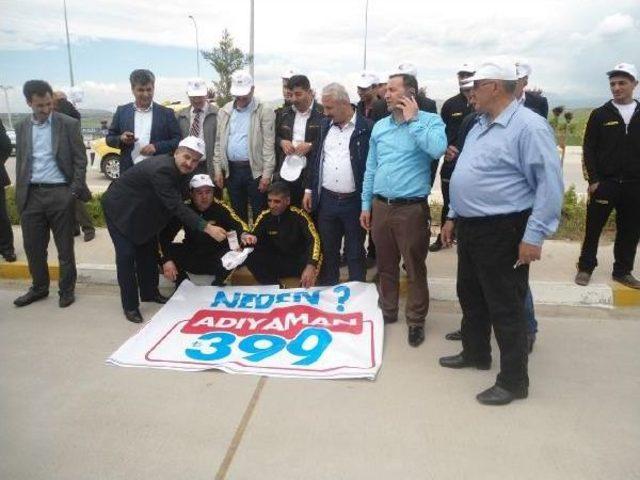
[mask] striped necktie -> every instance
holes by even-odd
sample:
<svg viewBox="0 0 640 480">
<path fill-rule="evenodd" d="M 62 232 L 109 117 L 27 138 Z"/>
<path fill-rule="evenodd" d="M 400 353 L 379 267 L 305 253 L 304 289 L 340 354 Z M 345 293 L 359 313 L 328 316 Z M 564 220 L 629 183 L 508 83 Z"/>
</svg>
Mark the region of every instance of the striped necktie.
<svg viewBox="0 0 640 480">
<path fill-rule="evenodd" d="M 192 136 L 199 137 L 200 135 L 200 120 L 202 112 L 202 110 L 198 109 L 199 110 L 194 110 L 195 115 L 191 126 L 190 129 L 189 135 Z"/>
</svg>

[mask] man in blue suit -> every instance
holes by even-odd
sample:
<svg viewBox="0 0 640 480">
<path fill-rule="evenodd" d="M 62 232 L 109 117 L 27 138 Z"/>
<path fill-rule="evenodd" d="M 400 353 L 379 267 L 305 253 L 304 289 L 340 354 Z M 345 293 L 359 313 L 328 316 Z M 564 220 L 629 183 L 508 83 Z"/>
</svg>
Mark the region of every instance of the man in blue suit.
<svg viewBox="0 0 640 480">
<path fill-rule="evenodd" d="M 303 205 L 307 211 L 315 211 L 324 259 L 319 281 L 323 285 L 336 285 L 339 281 L 340 246 L 344 235 L 345 241 L 345 251 L 350 281 L 365 281 L 366 272 L 365 263 L 365 254 L 363 246 L 364 231 L 360 225 L 360 200 L 369 146 L 372 122 L 356 111 L 350 102 L 349 95 L 343 86 L 335 82 L 323 88 L 322 101 L 327 117 L 322 121 L 319 134 L 319 143 L 311 160 L 306 181 Z"/>
<path fill-rule="evenodd" d="M 153 102 L 155 76 L 150 70 L 139 69 L 133 71 L 130 76 L 131 88 L 135 101 L 118 107 L 114 115 L 106 140 L 107 144 L 112 147 L 121 149 L 120 174 L 127 170 L 140 161 L 153 155 L 166 154 L 172 154 L 176 149 L 181 138 L 180 128 L 174 113 L 171 109 Z"/>
</svg>

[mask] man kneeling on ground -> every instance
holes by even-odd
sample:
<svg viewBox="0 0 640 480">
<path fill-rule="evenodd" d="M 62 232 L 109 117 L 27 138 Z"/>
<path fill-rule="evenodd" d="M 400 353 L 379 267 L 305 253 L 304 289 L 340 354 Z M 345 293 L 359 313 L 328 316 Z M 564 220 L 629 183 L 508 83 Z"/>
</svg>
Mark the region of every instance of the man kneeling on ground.
<svg viewBox="0 0 640 480">
<path fill-rule="evenodd" d="M 284 182 L 275 182 L 268 188 L 268 203 L 269 209 L 262 212 L 258 217 L 254 226 L 253 232 L 257 239 L 254 252 L 250 254 L 246 262 L 247 266 L 258 282 L 262 284 L 280 284 L 280 280 L 286 277 L 300 277 L 302 287 L 307 288 L 314 286 L 322 260 L 319 236 L 312 220 L 306 212 L 296 207 L 290 206 L 290 189 Z"/>
<path fill-rule="evenodd" d="M 196 174 L 189 183 L 191 201 L 188 205 L 190 209 L 219 233 L 219 238 L 213 238 L 202 231 L 188 227 L 177 216 L 170 222 L 160 235 L 163 274 L 168 280 L 173 281 L 178 285 L 187 277 L 187 273 L 213 275 L 212 285 L 222 286 L 231 272 L 222 265 L 221 258 L 232 249 L 239 248 L 239 239 L 243 245 L 251 245 L 255 243 L 256 237 L 250 234 L 248 226 L 242 221 L 231 207 L 214 197 L 214 186 L 209 174 Z M 183 228 L 185 235 L 183 242 L 173 242 L 176 235 Z"/>
</svg>

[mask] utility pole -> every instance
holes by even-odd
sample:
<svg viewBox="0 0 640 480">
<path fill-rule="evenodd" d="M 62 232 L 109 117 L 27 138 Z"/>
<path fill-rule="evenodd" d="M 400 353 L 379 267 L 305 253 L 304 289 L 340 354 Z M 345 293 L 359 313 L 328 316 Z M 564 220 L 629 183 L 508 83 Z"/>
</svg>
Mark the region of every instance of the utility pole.
<svg viewBox="0 0 640 480">
<path fill-rule="evenodd" d="M 254 7 L 254 0 L 250 0 L 250 46 L 249 50 L 250 60 L 250 73 L 253 79 L 254 77 L 254 12 L 255 14 Z"/>
<path fill-rule="evenodd" d="M 367 68 L 367 45 L 368 23 L 368 8 L 369 0 L 366 0 L 365 13 L 365 25 L 364 46 L 364 60 L 363 69 L 366 70 Z"/>
<path fill-rule="evenodd" d="M 65 25 L 66 37 L 67 48 L 69 68 L 70 82 L 72 88 L 74 85 L 74 79 L 72 63 L 70 44 L 68 24 L 67 15 L 66 0 L 63 0 L 64 14 Z"/>
<path fill-rule="evenodd" d="M 197 24 L 195 18 L 191 15 L 189 15 L 189 17 L 193 22 L 193 23 L 195 30 L 196 48 L 197 70 L 197 77 L 200 78 L 200 64 L 199 60 L 200 54 L 199 44 L 198 31 Z"/>
</svg>

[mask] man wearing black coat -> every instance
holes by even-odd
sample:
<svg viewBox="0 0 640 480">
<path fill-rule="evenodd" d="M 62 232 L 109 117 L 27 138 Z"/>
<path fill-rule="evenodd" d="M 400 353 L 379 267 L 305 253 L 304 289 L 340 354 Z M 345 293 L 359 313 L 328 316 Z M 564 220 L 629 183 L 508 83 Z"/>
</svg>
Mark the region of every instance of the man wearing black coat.
<svg viewBox="0 0 640 480">
<path fill-rule="evenodd" d="M 12 149 L 11 141 L 6 132 L 4 126 L 0 120 L 0 255 L 8 262 L 15 262 L 16 258 L 13 241 L 14 239 L 10 220 L 7 211 L 5 189 L 11 182 L 6 170 L 5 164 L 11 153 Z"/>
<path fill-rule="evenodd" d="M 528 84 L 529 77 L 532 71 L 531 66 L 525 63 L 520 62 L 516 63 L 517 74 L 516 99 L 526 107 L 542 116 L 543 118 L 547 119 L 549 109 L 547 100 L 540 91 L 524 91 Z"/>
<path fill-rule="evenodd" d="M 140 300 L 164 303 L 168 300 L 158 292 L 158 235 L 175 215 L 189 229 L 203 231 L 220 242 L 227 237 L 224 233 L 198 216 L 194 211 L 182 202 L 182 182 L 196 168 L 205 151 L 205 143 L 198 138 L 190 136 L 181 141 L 174 155 L 160 155 L 140 162 L 111 184 L 102 198 L 102 204 L 108 229 L 115 247 L 117 274 L 125 317 L 131 322 L 141 323 L 143 319 L 138 308 Z"/>
</svg>

